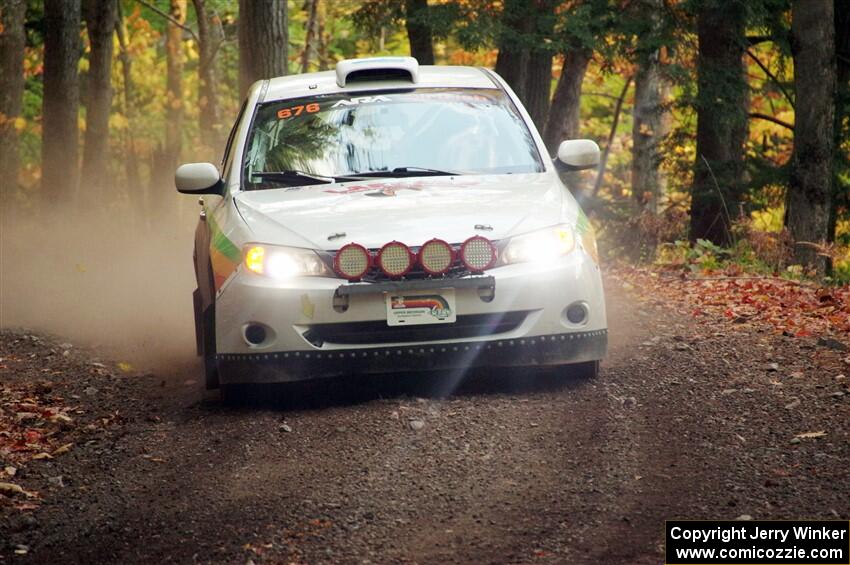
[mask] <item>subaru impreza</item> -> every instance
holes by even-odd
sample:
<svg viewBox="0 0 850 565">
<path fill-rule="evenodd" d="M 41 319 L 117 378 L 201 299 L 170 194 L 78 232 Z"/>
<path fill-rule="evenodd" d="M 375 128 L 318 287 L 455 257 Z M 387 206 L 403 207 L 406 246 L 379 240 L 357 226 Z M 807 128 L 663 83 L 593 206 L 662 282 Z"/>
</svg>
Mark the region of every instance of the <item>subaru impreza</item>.
<svg viewBox="0 0 850 565">
<path fill-rule="evenodd" d="M 409 56 L 343 60 L 333 70 L 264 80 L 252 85 L 229 137 L 221 164 L 195 163 L 182 165 L 175 174 L 179 192 L 203 196 L 193 251 L 197 287 L 193 297 L 198 354 L 203 358 L 207 387 L 234 391 L 234 385 L 294 381 L 348 374 L 519 366 L 571 366 L 572 372 L 594 377 L 607 348 L 607 320 L 593 228 L 558 173 L 595 167 L 599 160 L 599 147 L 591 140 L 564 140 L 551 158 L 525 108 L 505 81 L 489 69 L 451 66 L 421 66 Z"/>
</svg>

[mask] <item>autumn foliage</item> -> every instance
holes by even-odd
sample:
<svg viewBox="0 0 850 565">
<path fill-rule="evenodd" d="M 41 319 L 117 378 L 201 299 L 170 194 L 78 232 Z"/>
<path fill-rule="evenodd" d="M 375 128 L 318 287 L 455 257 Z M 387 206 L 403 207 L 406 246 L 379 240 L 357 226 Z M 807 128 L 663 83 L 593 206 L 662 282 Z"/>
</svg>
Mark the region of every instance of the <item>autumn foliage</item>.
<svg viewBox="0 0 850 565">
<path fill-rule="evenodd" d="M 640 293 L 651 302 L 661 306 L 674 305 L 678 311 L 698 320 L 714 321 L 723 320 L 729 323 L 750 325 L 758 328 L 793 337 L 830 336 L 846 341 L 850 338 L 850 286 L 838 287 L 824 287 L 811 282 L 785 279 L 777 276 L 728 276 L 721 272 L 709 272 L 694 274 L 681 269 L 654 269 L 647 267 L 622 266 L 610 269 L 611 278 L 620 282 L 628 289 L 640 289 Z"/>
</svg>

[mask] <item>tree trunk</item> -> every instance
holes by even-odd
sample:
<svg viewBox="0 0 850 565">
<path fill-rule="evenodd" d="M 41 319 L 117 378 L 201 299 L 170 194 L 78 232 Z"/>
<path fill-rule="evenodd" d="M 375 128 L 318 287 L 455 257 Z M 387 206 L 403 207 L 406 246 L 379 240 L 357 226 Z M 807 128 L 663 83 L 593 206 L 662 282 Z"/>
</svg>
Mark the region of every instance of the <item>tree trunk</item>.
<svg viewBox="0 0 850 565">
<path fill-rule="evenodd" d="M 431 28 L 427 20 L 428 4 L 427 0 L 405 0 L 405 18 L 411 56 L 417 59 L 420 65 L 434 65 L 434 57 Z"/>
<path fill-rule="evenodd" d="M 305 23 L 305 44 L 301 59 L 301 72 L 305 73 L 309 72 L 310 62 L 314 58 L 318 59 L 318 46 L 320 30 L 319 25 L 318 9 L 320 0 L 306 0 L 304 8 L 308 15 L 307 21 Z"/>
<path fill-rule="evenodd" d="M 561 73 L 555 89 L 544 132 L 544 141 L 551 154 L 555 154 L 560 143 L 565 140 L 579 137 L 579 130 L 581 87 L 592 53 L 588 50 L 572 50 L 565 54 Z"/>
<path fill-rule="evenodd" d="M 652 38 L 644 40 L 638 37 L 640 58 L 635 78 L 635 97 L 633 113 L 631 187 L 637 208 L 657 215 L 659 202 L 663 197 L 666 187 L 666 181 L 660 169 L 661 158 L 659 145 L 669 133 L 669 113 L 666 108 L 666 98 L 669 91 L 669 84 L 662 75 L 659 49 L 650 47 L 648 52 L 646 45 Z M 639 4 L 643 16 L 651 18 L 654 32 L 661 24 L 659 10 L 663 9 L 663 2 L 659 0 L 649 0 Z"/>
<path fill-rule="evenodd" d="M 288 63 L 287 0 L 239 0 L 239 24 L 238 28 L 240 68 L 240 91 L 243 97 L 255 81 L 288 74 Z"/>
<path fill-rule="evenodd" d="M 550 98 L 552 74 L 552 53 L 545 50 L 535 50 L 529 56 L 528 70 L 526 74 L 525 105 L 528 112 L 538 130 L 544 129 L 550 108 Z"/>
<path fill-rule="evenodd" d="M 53 205 L 59 202 L 67 202 L 76 194 L 79 181 L 79 131 L 78 127 L 79 89 L 78 62 L 81 54 L 80 41 L 81 8 L 80 0 L 46 0 L 44 4 L 44 41 L 42 165 L 41 195 L 45 203 Z"/>
<path fill-rule="evenodd" d="M 524 104 L 538 130 L 542 130 L 545 126 L 550 106 L 552 74 L 552 63 L 553 53 L 550 46 L 554 31 L 556 2 L 552 0 L 536 0 L 532 3 L 533 9 L 533 43 L 529 50 L 528 67 L 526 74 L 526 80 Z"/>
<path fill-rule="evenodd" d="M 183 31 L 180 26 L 169 21 L 167 25 L 165 44 L 166 54 L 166 131 L 164 151 L 166 160 L 170 170 L 166 172 L 170 176 L 176 166 L 180 156 L 183 114 L 182 76 L 184 63 L 182 44 Z M 170 0 L 170 15 L 173 20 L 181 25 L 185 24 L 187 13 L 187 5 L 186 0 Z"/>
<path fill-rule="evenodd" d="M 85 200 L 92 202 L 102 197 L 105 189 L 111 184 L 108 173 L 109 153 L 109 118 L 112 100 L 111 74 L 113 47 L 113 35 L 117 18 L 117 0 L 85 0 L 84 11 L 90 46 L 89 68 L 86 86 L 86 125 L 82 172 L 82 194 Z"/>
<path fill-rule="evenodd" d="M 13 192 L 16 188 L 19 164 L 18 143 L 18 135 L 15 123 L 21 112 L 24 87 L 23 65 L 25 42 L 25 30 L 24 25 L 27 1 L 23 0 L 6 0 L 0 10 L 0 75 L 0 172 L 0 199 L 7 207 Z"/>
<path fill-rule="evenodd" d="M 616 101 L 612 123 L 604 150 L 603 150 L 594 183 L 592 194 L 592 198 L 596 198 L 601 188 L 610 153 L 616 134 L 624 101 L 632 82 L 633 77 L 629 76 L 626 81 Z"/>
<path fill-rule="evenodd" d="M 169 19 L 166 27 L 165 44 L 166 58 L 165 139 L 163 144 L 155 148 L 151 156 L 150 166 L 151 170 L 149 194 L 151 199 L 151 213 L 156 217 L 162 217 L 173 212 L 170 201 L 164 197 L 174 191 L 173 175 L 180 159 L 181 154 L 184 107 L 182 88 L 182 77 L 184 62 L 182 43 L 183 30 L 180 26 L 185 25 L 187 10 L 187 0 L 170 0 Z"/>
<path fill-rule="evenodd" d="M 328 70 L 329 59 L 328 48 L 328 43 L 329 39 L 325 31 L 325 26 L 326 4 L 320 4 L 318 8 L 317 27 L 317 47 L 318 69 L 320 71 Z"/>
<path fill-rule="evenodd" d="M 657 58 L 646 65 L 639 68 L 636 75 L 632 138 L 633 142 L 633 154 L 631 176 L 632 191 L 637 207 L 655 214 L 659 211 L 658 206 L 666 191 L 666 180 L 660 168 L 661 159 L 660 144 L 669 133 L 669 114 L 665 107 L 665 98 L 669 88 L 659 73 Z"/>
<path fill-rule="evenodd" d="M 743 170 L 744 144 L 747 134 L 747 117 L 748 89 L 743 61 L 744 47 L 745 8 L 742 3 L 720 3 L 723 7 L 710 0 L 703 0 L 697 19 L 699 50 L 697 61 L 698 98 L 697 103 L 697 137 L 695 169 L 692 190 L 690 232 L 691 241 L 702 238 L 720 245 L 731 244 L 731 214 L 736 211 L 743 192 Z"/>
<path fill-rule="evenodd" d="M 499 46 L 495 70 L 511 87 L 520 99 L 524 102 L 526 93 L 526 74 L 529 62 L 530 51 L 526 45 L 527 37 L 531 31 L 533 22 L 528 12 L 528 8 L 525 0 L 505 0 L 498 42 Z"/>
<path fill-rule="evenodd" d="M 141 213 L 145 211 L 144 193 L 140 182 L 138 166 L 138 159 L 134 137 L 134 121 L 135 111 L 132 76 L 132 62 L 129 54 L 126 25 L 121 10 L 120 0 L 117 4 L 118 14 L 115 30 L 119 45 L 119 52 L 118 57 L 121 63 L 122 75 L 122 98 L 123 112 L 129 126 L 124 130 L 124 158 L 126 182 L 126 188 L 129 192 L 130 201 L 134 203 L 134 208 Z"/>
<path fill-rule="evenodd" d="M 835 61 L 835 38 L 833 0 L 794 0 L 792 7 L 792 52 L 794 60 L 796 101 L 794 147 L 791 162 L 791 172 L 786 209 L 786 223 L 795 242 L 795 261 L 808 267 L 814 267 L 820 275 L 826 273 L 827 259 L 819 255 L 815 246 L 827 241 L 833 178 L 833 157 L 836 72 Z"/>
<path fill-rule="evenodd" d="M 217 91 L 215 60 L 221 39 L 215 31 L 211 15 L 208 11 L 206 0 L 193 0 L 198 26 L 199 64 L 199 84 L 198 95 L 199 117 L 199 127 L 202 143 L 213 153 L 217 152 L 221 145 L 217 128 L 219 121 L 219 109 Z"/>
<path fill-rule="evenodd" d="M 836 64 L 837 87 L 836 92 L 834 144 L 835 159 L 833 195 L 829 223 L 828 241 L 835 242 L 839 205 L 850 210 L 850 182 L 844 179 L 850 178 L 850 157 L 841 145 L 850 141 L 850 2 L 836 2 L 834 7 Z"/>
<path fill-rule="evenodd" d="M 529 50 L 510 47 L 501 47 L 498 52 L 496 64 L 494 69 L 496 73 L 502 77 L 514 91 L 521 100 L 525 98 L 526 75 L 529 59 Z"/>
</svg>

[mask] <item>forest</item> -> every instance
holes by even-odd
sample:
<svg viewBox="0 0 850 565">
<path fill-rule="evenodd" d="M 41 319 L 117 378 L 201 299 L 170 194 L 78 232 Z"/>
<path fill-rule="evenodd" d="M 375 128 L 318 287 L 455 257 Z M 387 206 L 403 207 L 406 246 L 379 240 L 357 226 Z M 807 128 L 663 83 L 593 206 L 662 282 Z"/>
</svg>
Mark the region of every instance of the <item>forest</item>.
<svg viewBox="0 0 850 565">
<path fill-rule="evenodd" d="M 843 0 L 335 0 L 1 0 L 0 9 L 0 185 L 4 217 L 37 217 L 48 205 L 93 210 L 146 230 L 163 218 L 189 214 L 188 204 L 173 197 L 173 170 L 181 162 L 217 161 L 244 92 L 253 81 L 273 76 L 330 69 L 341 59 L 384 54 L 411 54 L 422 64 L 487 66 L 502 74 L 524 103 L 552 152 L 562 139 L 581 137 L 596 140 L 604 152 L 600 169 L 569 183 L 596 226 L 607 258 L 690 264 L 702 269 L 740 268 L 790 277 L 813 276 L 841 283 L 850 278 L 850 2 Z"/>
</svg>

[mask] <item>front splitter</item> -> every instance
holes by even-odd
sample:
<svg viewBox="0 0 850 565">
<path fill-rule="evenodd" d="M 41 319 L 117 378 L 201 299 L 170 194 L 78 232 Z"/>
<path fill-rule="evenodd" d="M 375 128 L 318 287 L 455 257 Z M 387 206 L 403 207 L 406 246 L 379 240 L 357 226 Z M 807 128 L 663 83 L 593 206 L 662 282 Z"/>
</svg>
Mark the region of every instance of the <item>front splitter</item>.
<svg viewBox="0 0 850 565">
<path fill-rule="evenodd" d="M 583 332 L 575 332 L 525 338 L 468 342 L 409 345 L 354 349 L 289 351 L 285 352 L 256 352 L 240 354 L 220 354 L 216 356 L 220 374 L 220 381 L 225 384 L 290 382 L 357 374 L 445 370 L 462 368 L 485 367 L 547 366 L 598 360 L 604 358 L 607 351 L 608 333 L 606 329 Z"/>
</svg>

